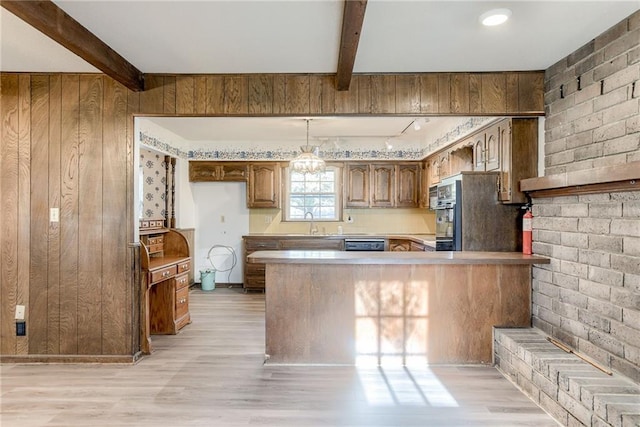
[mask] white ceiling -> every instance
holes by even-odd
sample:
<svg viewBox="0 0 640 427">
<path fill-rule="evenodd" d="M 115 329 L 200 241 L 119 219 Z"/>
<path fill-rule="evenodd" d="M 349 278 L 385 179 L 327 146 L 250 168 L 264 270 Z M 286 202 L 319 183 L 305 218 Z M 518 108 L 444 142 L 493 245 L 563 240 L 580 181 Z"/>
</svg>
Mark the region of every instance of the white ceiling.
<svg viewBox="0 0 640 427">
<path fill-rule="evenodd" d="M 336 73 L 342 18 L 343 2 L 338 0 L 178 1 L 126 0 L 54 0 L 55 3 L 144 73 Z M 564 1 L 494 1 L 368 0 L 354 69 L 355 73 L 543 70 L 640 8 L 640 0 Z M 92 72 L 96 70 L 70 53 L 54 47 L 51 41 L 1 8 L 1 71 Z M 507 7 L 512 10 L 512 17 L 504 26 L 484 28 L 478 21 L 479 14 L 496 7 Z"/>
<path fill-rule="evenodd" d="M 86 0 L 65 1 L 55 0 L 55 3 L 144 73 L 336 73 L 342 18 L 343 2 L 335 0 L 248 1 L 244 0 L 220 1 Z M 373 73 L 544 70 L 640 8 L 640 0 L 564 1 L 493 1 L 369 0 L 354 67 L 354 73 Z M 0 7 L 0 71 L 33 72 L 98 72 L 95 68 Z M 163 126 L 187 140 L 202 140 L 203 136 L 211 135 L 205 120 L 197 122 L 165 119 Z M 477 18 L 484 12 L 497 6 L 512 9 L 512 17 L 504 26 L 490 28 L 481 26 Z M 396 119 L 384 133 L 396 134 L 414 119 Z M 372 128 L 370 122 L 364 122 L 340 131 L 354 135 Z M 261 127 L 250 131 L 257 135 L 264 133 L 266 123 L 260 123 Z M 232 129 L 249 129 L 252 123 L 239 126 L 234 120 Z M 279 126 L 283 132 L 290 128 L 282 120 Z M 217 123 L 216 132 L 230 132 Z"/>
</svg>

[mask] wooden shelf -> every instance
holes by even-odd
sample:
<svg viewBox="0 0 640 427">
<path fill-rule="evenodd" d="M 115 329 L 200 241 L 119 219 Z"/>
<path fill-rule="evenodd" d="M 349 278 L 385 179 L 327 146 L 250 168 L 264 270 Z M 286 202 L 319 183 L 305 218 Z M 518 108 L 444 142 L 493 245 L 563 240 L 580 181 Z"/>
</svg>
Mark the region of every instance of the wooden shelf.
<svg viewBox="0 0 640 427">
<path fill-rule="evenodd" d="M 640 190 L 640 161 L 585 170 L 569 172 L 521 180 L 520 185 L 521 191 L 528 193 L 532 198 L 549 197 L 583 194 L 593 194 L 611 192 Z"/>
</svg>

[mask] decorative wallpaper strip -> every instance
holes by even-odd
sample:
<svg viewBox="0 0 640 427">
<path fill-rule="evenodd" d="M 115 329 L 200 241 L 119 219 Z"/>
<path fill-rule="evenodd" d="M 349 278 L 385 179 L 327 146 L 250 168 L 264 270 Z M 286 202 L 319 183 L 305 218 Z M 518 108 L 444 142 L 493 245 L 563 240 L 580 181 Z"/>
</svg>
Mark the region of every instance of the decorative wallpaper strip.
<svg viewBox="0 0 640 427">
<path fill-rule="evenodd" d="M 185 151 L 180 149 L 169 143 L 162 141 L 159 139 L 148 135 L 143 132 L 140 132 L 140 141 L 144 146 L 161 151 L 171 156 L 186 159 L 188 159 L 188 153 Z"/>
<path fill-rule="evenodd" d="M 494 119 L 490 117 L 472 117 L 432 142 L 423 148 L 417 147 L 411 147 L 399 150 L 395 149 L 390 150 L 378 149 L 355 149 L 347 150 L 341 149 L 320 151 L 320 155 L 323 159 L 336 161 L 347 160 L 422 160 L 430 154 L 451 143 L 471 133 Z M 258 148 L 235 149 L 231 148 L 205 149 L 186 150 L 178 148 L 174 144 L 166 142 L 140 131 L 140 140 L 143 145 L 165 152 L 173 156 L 189 160 L 218 160 L 233 161 L 237 160 L 256 161 L 266 160 L 277 161 L 288 161 L 295 157 L 299 154 L 299 150 L 293 150 L 286 148 L 278 148 L 266 150 Z"/>
<path fill-rule="evenodd" d="M 472 117 L 467 120 L 431 143 L 426 148 L 422 150 L 423 158 L 453 142 L 461 138 L 474 132 L 475 130 L 496 119 L 493 117 Z"/>
</svg>

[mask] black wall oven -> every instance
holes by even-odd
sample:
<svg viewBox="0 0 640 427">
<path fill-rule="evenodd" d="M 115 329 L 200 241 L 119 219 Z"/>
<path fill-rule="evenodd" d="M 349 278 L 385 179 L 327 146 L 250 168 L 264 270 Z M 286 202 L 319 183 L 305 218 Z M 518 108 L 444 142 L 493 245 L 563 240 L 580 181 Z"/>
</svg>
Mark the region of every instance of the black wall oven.
<svg viewBox="0 0 640 427">
<path fill-rule="evenodd" d="M 461 206 L 460 202 L 461 186 L 461 182 L 457 176 L 450 179 L 444 179 L 437 187 L 436 222 L 436 251 L 457 251 L 462 250 L 461 239 Z"/>
</svg>

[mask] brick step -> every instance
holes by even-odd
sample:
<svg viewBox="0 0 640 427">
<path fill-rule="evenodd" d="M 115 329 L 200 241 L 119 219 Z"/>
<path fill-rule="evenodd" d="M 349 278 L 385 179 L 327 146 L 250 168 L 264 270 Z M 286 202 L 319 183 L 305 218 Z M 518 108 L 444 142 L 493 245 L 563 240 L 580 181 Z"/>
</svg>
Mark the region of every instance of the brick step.
<svg viewBox="0 0 640 427">
<path fill-rule="evenodd" d="M 629 379 L 617 374 L 609 375 L 591 365 L 574 354 L 565 352 L 547 340 L 546 335 L 536 328 L 494 328 L 494 363 L 499 370 L 533 400 L 563 425 L 599 427 L 603 426 L 626 427 L 640 427 L 640 386 Z"/>
</svg>

